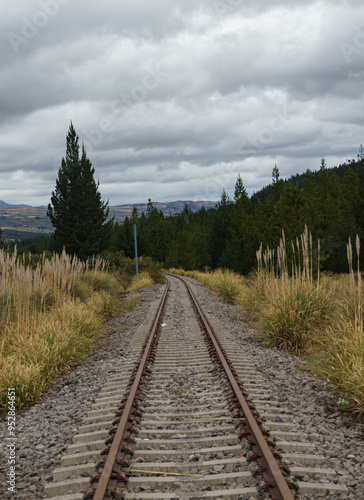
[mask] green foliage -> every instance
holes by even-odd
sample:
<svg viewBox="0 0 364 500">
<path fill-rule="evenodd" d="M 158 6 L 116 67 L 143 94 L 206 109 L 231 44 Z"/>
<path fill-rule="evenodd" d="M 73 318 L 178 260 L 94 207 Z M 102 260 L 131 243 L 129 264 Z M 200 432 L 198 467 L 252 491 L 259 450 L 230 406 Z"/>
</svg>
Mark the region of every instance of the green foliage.
<svg viewBox="0 0 364 500">
<path fill-rule="evenodd" d="M 122 291 L 121 286 L 117 279 L 113 275 L 105 273 L 104 274 L 94 273 L 93 271 L 89 271 L 84 273 L 77 276 L 74 283 L 72 290 L 75 296 L 79 297 L 84 302 L 95 292 L 105 292 L 112 296 L 116 296 Z"/>
<path fill-rule="evenodd" d="M 144 272 L 148 274 L 154 282 L 159 283 L 164 283 L 164 278 L 162 270 L 162 266 L 160 263 L 156 262 L 150 257 L 141 256 L 143 257 L 138 258 L 138 269 L 140 273 Z M 135 266 L 135 259 L 132 259 L 129 263 L 128 269 L 132 269 L 134 274 Z"/>
<path fill-rule="evenodd" d="M 136 272 L 135 260 L 125 256 L 122 251 L 116 252 L 105 251 L 101 253 L 101 258 L 108 263 L 109 269 L 121 282 L 124 288 L 127 289 L 132 279 Z M 162 264 L 154 261 L 148 256 L 142 256 L 138 258 L 138 269 L 140 273 L 146 272 L 155 283 L 164 283 L 164 279 L 162 269 Z"/>
<path fill-rule="evenodd" d="M 143 272 L 138 273 L 138 277 L 135 275 L 132 279 L 127 291 L 132 291 L 141 289 L 145 288 L 149 288 L 153 287 L 155 283 L 154 282 L 152 278 L 150 276 L 148 272 L 143 271 Z"/>
<path fill-rule="evenodd" d="M 211 266 L 215 268 L 223 265 L 222 261 L 225 250 L 230 247 L 231 239 L 231 220 L 234 206 L 224 189 L 221 198 L 221 199 L 217 204 L 215 213 L 213 219 L 211 231 L 209 239 L 209 249 Z"/>
<path fill-rule="evenodd" d="M 147 209 L 146 220 L 144 226 L 144 232 L 149 246 L 148 253 L 153 260 L 160 262 L 164 262 L 167 255 L 169 239 L 163 213 L 152 206 L 150 198 Z"/>
<path fill-rule="evenodd" d="M 220 278 L 217 283 L 215 288 L 225 301 L 231 303 L 235 303 L 236 299 L 240 292 L 240 285 L 232 274 L 229 271 L 225 270 L 221 271 Z"/>
<path fill-rule="evenodd" d="M 14 242 L 7 242 L 7 248 L 13 251 L 17 246 L 18 253 L 29 253 L 29 252 L 33 255 L 41 255 L 45 251 L 50 258 L 54 245 L 53 242 L 53 234 L 49 235 L 39 235 Z"/>
<path fill-rule="evenodd" d="M 249 197 L 244 186 L 243 178 L 239 175 L 236 181 L 233 200 L 229 199 L 228 193 L 224 190 L 215 208 L 207 211 L 203 208 L 194 214 L 187 205 L 181 214 L 166 217 L 155 209 L 149 198 L 146 214 L 139 214 L 135 206 L 131 218 L 126 218 L 123 224 L 114 224 L 109 249 L 112 253 L 122 252 L 125 257 L 134 259 L 133 223 L 138 225 L 138 256 L 148 257 L 162 265 L 193 270 L 227 268 L 242 274 L 249 274 L 256 265 L 256 251 L 262 242 L 263 247 L 277 248 L 284 228 L 287 242 L 293 240 L 308 226 L 314 240 L 320 239 L 320 266 L 323 271 L 347 272 L 346 247 L 348 236 L 354 238 L 357 233 L 364 239 L 364 153 L 360 152 L 357 161 L 350 159 L 349 164 L 329 169 L 322 157 L 319 171 L 311 172 L 308 168 L 304 174 L 284 181 L 280 177 L 279 168 L 275 164 L 272 171 L 272 184 Z M 287 248 L 287 260 L 290 267 L 293 259 L 292 248 Z M 314 272 L 318 271 L 316 262 Z"/>
<path fill-rule="evenodd" d="M 312 339 L 311 330 L 321 331 L 329 322 L 329 319 L 333 312 L 332 307 L 332 296 L 328 294 L 323 286 L 320 288 L 313 288 L 309 283 L 297 281 L 293 283 L 279 294 L 272 293 L 266 305 L 267 309 L 266 314 L 262 315 L 260 327 L 265 339 L 272 345 L 288 350 L 297 354 L 304 352 L 311 347 Z"/>
<path fill-rule="evenodd" d="M 122 305 L 123 308 L 125 312 L 133 312 L 137 307 L 137 298 L 134 296 L 130 296 L 126 299 L 125 299 Z"/>
<path fill-rule="evenodd" d="M 59 171 L 55 189 L 52 193 L 51 202 L 48 206 L 47 214 L 50 219 L 55 230 L 54 235 L 54 249 L 59 252 L 65 247 L 67 253 L 74 254 L 83 259 L 98 253 L 107 248 L 113 222 L 107 221 L 109 210 L 106 203 L 102 201 L 98 188 L 99 184 L 94 179 L 95 172 L 83 146 L 80 156 L 78 137 L 71 122 L 67 138 L 66 158 L 63 158 Z"/>
</svg>

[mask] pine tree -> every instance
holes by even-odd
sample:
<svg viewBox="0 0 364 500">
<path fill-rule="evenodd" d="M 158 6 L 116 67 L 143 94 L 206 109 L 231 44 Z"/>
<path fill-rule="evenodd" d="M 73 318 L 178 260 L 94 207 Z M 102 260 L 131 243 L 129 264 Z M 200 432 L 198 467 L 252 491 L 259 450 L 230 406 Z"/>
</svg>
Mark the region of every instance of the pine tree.
<svg viewBox="0 0 364 500">
<path fill-rule="evenodd" d="M 2 230 L 0 227 L 0 249 L 4 247 L 4 244 L 2 238 Z"/>
<path fill-rule="evenodd" d="M 133 224 L 137 223 L 137 220 L 138 222 L 140 216 L 137 208 L 134 205 L 131 216 L 131 220 L 133 223 Z"/>
<path fill-rule="evenodd" d="M 342 192 L 338 176 L 331 170 L 327 169 L 324 158 L 322 158 L 319 172 L 318 195 L 318 208 L 319 236 L 322 238 L 333 238 L 337 235 L 338 231 L 342 226 L 342 220 L 340 208 Z"/>
<path fill-rule="evenodd" d="M 350 167 L 345 174 L 343 178 L 343 182 L 342 189 L 343 190 L 342 207 L 343 216 L 344 222 L 345 238 L 346 240 L 349 234 L 354 242 L 355 235 L 359 232 L 359 228 L 356 219 L 356 209 L 359 199 L 359 185 L 358 176 Z"/>
<path fill-rule="evenodd" d="M 133 221 L 126 216 L 121 228 L 119 235 L 119 243 L 118 250 L 123 250 L 126 257 L 133 258 L 135 257 L 134 239 L 133 228 Z"/>
<path fill-rule="evenodd" d="M 267 229 L 266 236 L 269 243 L 269 246 L 274 247 L 278 246 L 280 241 L 282 228 L 277 218 L 276 213 L 278 205 L 281 199 L 284 187 L 284 183 L 280 176 L 279 170 L 276 163 L 272 171 L 272 186 L 271 195 L 268 199 L 265 207 L 267 211 L 266 217 L 268 222 L 266 227 Z"/>
<path fill-rule="evenodd" d="M 358 161 L 360 161 L 364 159 L 364 148 L 362 144 L 360 144 L 359 151 L 359 153 L 357 155 Z"/>
<path fill-rule="evenodd" d="M 153 210 L 154 209 L 153 204 L 150 198 L 149 197 L 147 207 L 146 216 L 148 219 L 151 215 Z"/>
<path fill-rule="evenodd" d="M 274 205 L 278 202 L 281 196 L 283 188 L 283 181 L 280 177 L 279 169 L 276 164 L 275 165 L 272 171 L 272 187 L 273 191 L 272 196 L 272 200 Z"/>
<path fill-rule="evenodd" d="M 212 229 L 209 240 L 209 249 L 211 260 L 211 266 L 216 267 L 220 266 L 229 267 L 226 259 L 221 260 L 224 252 L 228 248 L 231 237 L 231 218 L 233 206 L 224 188 L 222 194 L 220 201 L 216 204 L 216 210 L 214 215 Z"/>
<path fill-rule="evenodd" d="M 106 249 L 111 235 L 113 220 L 107 221 L 109 212 L 108 203 L 103 202 L 98 189 L 99 183 L 94 180 L 94 170 L 83 146 L 80 154 L 79 139 L 71 122 L 67 137 L 66 157 L 62 158 L 55 189 L 52 193 L 51 202 L 48 206 L 47 214 L 55 230 L 54 235 L 54 245 L 56 251 L 61 251 L 64 247 L 67 253 L 74 254 L 83 259 L 98 253 Z"/>
<path fill-rule="evenodd" d="M 276 221 L 276 232 L 284 230 L 286 239 L 286 241 L 294 241 L 297 236 L 303 233 L 306 223 L 305 219 L 306 211 L 305 200 L 303 191 L 299 189 L 299 187 L 291 182 L 286 182 L 283 186 L 281 197 L 279 201 L 273 210 L 273 220 Z"/>
<path fill-rule="evenodd" d="M 250 205 L 249 198 L 239 173 L 235 186 L 234 195 L 235 204 L 234 207 L 234 212 L 232 218 L 232 225 L 231 261 L 234 270 L 239 272 L 246 273 L 249 271 L 251 264 L 251 258 L 252 252 L 251 245 L 252 237 L 251 232 L 252 222 L 249 209 Z M 253 254 L 255 257 L 255 249 Z"/>
<path fill-rule="evenodd" d="M 304 198 L 305 204 L 305 210 L 304 221 L 310 231 L 316 235 L 317 229 L 317 185 L 315 177 L 313 173 L 308 169 L 307 169 L 304 175 L 303 182 L 303 186 L 302 193 Z"/>
</svg>

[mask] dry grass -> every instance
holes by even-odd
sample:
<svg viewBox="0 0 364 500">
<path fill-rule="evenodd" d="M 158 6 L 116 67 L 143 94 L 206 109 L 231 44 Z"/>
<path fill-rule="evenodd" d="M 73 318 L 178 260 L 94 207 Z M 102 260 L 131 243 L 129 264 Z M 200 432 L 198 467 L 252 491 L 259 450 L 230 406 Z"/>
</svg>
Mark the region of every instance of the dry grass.
<svg viewBox="0 0 364 500">
<path fill-rule="evenodd" d="M 364 339 L 363 316 L 363 297 L 362 282 L 359 263 L 360 247 L 360 242 L 357 236 L 356 245 L 357 264 L 355 273 L 353 267 L 353 252 L 350 238 L 348 246 L 349 275 L 340 277 L 337 283 L 338 295 L 340 306 L 339 314 L 336 322 L 327 328 L 323 337 L 317 340 L 321 348 L 311 360 L 311 365 L 319 374 L 330 379 L 339 389 L 345 398 L 349 400 L 353 409 L 360 413 L 364 413 Z"/>
<path fill-rule="evenodd" d="M 137 299 L 135 296 L 131 296 L 126 299 L 125 300 L 122 305 L 124 311 L 127 312 L 133 312 L 137 307 Z"/>
<path fill-rule="evenodd" d="M 131 291 L 136 290 L 143 288 L 149 288 L 153 287 L 155 283 L 148 272 L 144 271 L 145 272 L 140 272 L 138 278 L 135 275 L 131 282 L 127 290 L 127 291 Z"/>
<path fill-rule="evenodd" d="M 285 237 L 283 231 L 279 247 L 275 250 L 267 248 L 263 253 L 262 246 L 257 252 L 258 269 L 247 294 L 244 295 L 241 303 L 249 312 L 249 316 L 257 328 L 261 331 L 266 342 L 271 345 L 283 348 L 296 354 L 306 354 L 316 347 L 317 338 L 321 336 L 334 317 L 336 308 L 332 284 L 328 279 L 318 276 L 314 280 L 312 238 L 306 227 L 305 231 L 295 242 L 291 242 L 292 254 L 292 261 L 290 273 L 288 269 Z"/>
<path fill-rule="evenodd" d="M 223 299 L 230 303 L 236 304 L 240 302 L 242 293 L 244 293 L 244 278 L 241 276 L 227 269 L 218 269 L 211 272 L 189 271 L 185 271 L 181 269 L 171 268 L 168 272 L 182 275 L 193 278 L 201 282 L 208 287 L 219 293 Z"/>
<path fill-rule="evenodd" d="M 329 380 L 336 386 L 341 398 L 348 401 L 352 410 L 364 414 L 364 360 L 363 291 L 359 264 L 360 242 L 358 237 L 355 243 L 357 261 L 353 264 L 353 250 L 350 239 L 348 245 L 349 275 L 331 277 L 321 276 L 319 270 L 319 262 L 314 262 L 314 252 L 312 238 L 306 227 L 303 234 L 290 244 L 291 254 L 291 264 L 289 270 L 284 232 L 278 249 L 267 249 L 263 252 L 262 245 L 257 252 L 257 271 L 247 280 L 229 271 L 220 270 L 208 273 L 196 272 L 187 272 L 177 269 L 169 271 L 195 278 L 220 293 L 224 299 L 237 304 L 243 308 L 248 318 L 261 333 L 263 341 L 272 346 L 276 346 L 305 357 L 309 368 Z M 320 251 L 320 242 L 318 243 L 317 253 L 319 261 Z"/>
<path fill-rule="evenodd" d="M 116 279 L 106 272 L 106 263 L 99 259 L 84 263 L 63 253 L 59 256 L 55 254 L 50 260 L 43 257 L 34 270 L 25 264 L 25 258 L 17 258 L 16 253 L 11 256 L 0 250 L 0 404 L 3 410 L 7 406 L 7 387 L 15 387 L 18 408 L 36 400 L 57 374 L 65 370 L 88 352 L 97 338 L 104 318 L 116 311 L 117 295 L 121 291 Z"/>
</svg>

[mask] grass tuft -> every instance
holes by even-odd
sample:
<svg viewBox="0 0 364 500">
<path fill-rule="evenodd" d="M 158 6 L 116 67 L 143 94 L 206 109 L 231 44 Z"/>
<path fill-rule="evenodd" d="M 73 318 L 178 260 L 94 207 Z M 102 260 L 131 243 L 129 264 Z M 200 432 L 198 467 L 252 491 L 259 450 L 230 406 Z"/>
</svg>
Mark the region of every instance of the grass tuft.
<svg viewBox="0 0 364 500">
<path fill-rule="evenodd" d="M 16 391 L 16 404 L 18 408 L 34 402 L 51 382 L 57 374 L 67 369 L 82 358 L 92 347 L 99 334 L 104 318 L 115 313 L 119 294 L 122 290 L 115 277 L 105 271 L 106 264 L 99 259 L 84 263 L 63 253 L 59 255 L 55 254 L 49 259 L 44 254 L 33 270 L 26 262 L 24 258 L 18 258 L 15 252 L 12 256 L 0 249 L 0 341 L 0 409 L 5 410 L 7 406 L 7 387 L 14 387 Z"/>
<path fill-rule="evenodd" d="M 140 272 L 138 278 L 135 276 L 132 280 L 127 290 L 127 291 L 131 291 L 136 290 L 143 288 L 149 288 L 153 287 L 155 283 L 148 272 L 144 271 L 145 272 Z"/>
<path fill-rule="evenodd" d="M 201 282 L 208 287 L 219 293 L 223 299 L 230 303 L 235 304 L 239 302 L 243 284 L 243 277 L 227 269 L 219 269 L 211 272 L 189 271 L 185 271 L 181 269 L 171 268 L 168 272 L 193 278 Z"/>
<path fill-rule="evenodd" d="M 258 327 L 262 333 L 266 342 L 270 345 L 282 348 L 295 354 L 307 353 L 315 346 L 317 336 L 321 335 L 324 329 L 329 323 L 332 316 L 332 292 L 324 287 L 316 288 L 305 282 L 295 281 L 285 286 L 284 291 L 279 289 L 282 284 L 278 282 L 278 291 L 275 286 L 269 295 L 269 290 L 265 291 L 266 301 L 259 310 L 259 314 L 256 314 Z M 250 290 L 250 294 L 254 294 L 254 290 Z"/>
<path fill-rule="evenodd" d="M 348 401 L 350 409 L 364 415 L 364 352 L 363 295 L 361 274 L 359 265 L 360 239 L 356 238 L 354 251 L 350 239 L 347 247 L 349 274 L 331 277 L 321 276 L 320 271 L 320 244 L 319 240 L 317 250 L 313 250 L 312 238 L 306 227 L 304 233 L 288 246 L 292 250 L 288 259 L 284 234 L 277 249 L 268 248 L 263 251 L 262 244 L 257 253 L 257 271 L 246 279 L 229 271 L 221 270 L 205 273 L 197 271 L 188 272 L 178 269 L 171 269 L 170 272 L 195 278 L 218 292 L 226 300 L 242 307 L 245 315 L 259 331 L 265 343 L 305 357 L 307 361 L 307 367 L 329 380 L 335 385 L 341 397 Z M 317 252 L 317 263 L 312 257 Z M 353 263 L 355 250 L 357 262 Z"/>
<path fill-rule="evenodd" d="M 137 307 L 137 299 L 135 296 L 131 296 L 127 298 L 126 298 L 122 305 L 125 312 L 133 312 Z"/>
</svg>

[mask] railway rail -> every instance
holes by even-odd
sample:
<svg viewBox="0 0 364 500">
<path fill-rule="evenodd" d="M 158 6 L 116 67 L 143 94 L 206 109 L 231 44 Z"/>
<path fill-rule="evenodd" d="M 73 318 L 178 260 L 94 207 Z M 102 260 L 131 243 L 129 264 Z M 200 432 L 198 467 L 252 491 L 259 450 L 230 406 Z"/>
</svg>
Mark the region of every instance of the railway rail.
<svg viewBox="0 0 364 500">
<path fill-rule="evenodd" d="M 305 443 L 295 431 L 295 425 L 276 418 L 283 408 L 277 408 L 270 394 L 265 391 L 250 359 L 237 349 L 227 332 L 216 332 L 198 303 L 189 284 L 177 275 L 167 275 L 167 284 L 149 331 L 140 331 L 135 344 L 135 353 L 142 347 L 136 362 L 125 366 L 124 372 L 109 381 L 94 408 L 86 418 L 62 462 L 62 467 L 54 471 L 54 481 L 46 487 L 46 494 L 58 500 L 101 500 L 105 498 L 130 499 L 268 498 L 278 500 L 313 498 L 317 495 L 345 493 L 345 486 L 332 483 L 303 482 L 299 479 L 305 474 L 313 478 L 318 474 L 336 475 L 334 471 L 320 469 L 320 456 L 312 455 L 313 447 L 311 443 Z"/>
</svg>

